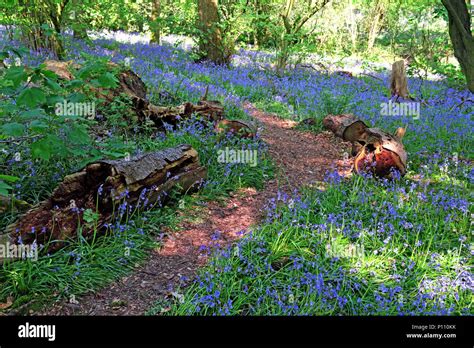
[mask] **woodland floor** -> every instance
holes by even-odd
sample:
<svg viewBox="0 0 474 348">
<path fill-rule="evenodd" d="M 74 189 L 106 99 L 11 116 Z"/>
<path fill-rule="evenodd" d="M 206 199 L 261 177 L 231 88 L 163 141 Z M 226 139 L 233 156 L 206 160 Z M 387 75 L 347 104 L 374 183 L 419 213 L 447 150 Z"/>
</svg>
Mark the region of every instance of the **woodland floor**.
<svg viewBox="0 0 474 348">
<path fill-rule="evenodd" d="M 228 245 L 246 233 L 251 226 L 257 225 L 264 215 L 266 202 L 280 191 L 290 192 L 303 186 L 318 186 L 327 172 L 336 169 L 342 175 L 349 175 L 352 164 L 350 160 L 343 160 L 343 152 L 348 150 L 349 146 L 327 131 L 317 134 L 294 129 L 296 122 L 281 119 L 274 115 L 260 111 L 249 103 L 245 106 L 250 113 L 262 126 L 262 137 L 269 147 L 269 152 L 277 165 L 276 178 L 268 181 L 264 189 L 259 191 L 249 188 L 234 193 L 224 203 L 208 202 L 202 211 L 196 211 L 200 218 L 191 220 L 187 219 L 180 223 L 178 231 L 164 231 L 166 235 L 162 242 L 162 246 L 152 251 L 148 259 L 143 265 L 136 268 L 132 274 L 119 280 L 107 287 L 77 299 L 77 303 L 62 302 L 50 306 L 35 314 L 44 315 L 143 315 L 156 301 L 174 295 L 170 292 L 177 285 L 192 281 L 199 267 L 205 264 L 208 254 L 203 246 Z"/>
</svg>

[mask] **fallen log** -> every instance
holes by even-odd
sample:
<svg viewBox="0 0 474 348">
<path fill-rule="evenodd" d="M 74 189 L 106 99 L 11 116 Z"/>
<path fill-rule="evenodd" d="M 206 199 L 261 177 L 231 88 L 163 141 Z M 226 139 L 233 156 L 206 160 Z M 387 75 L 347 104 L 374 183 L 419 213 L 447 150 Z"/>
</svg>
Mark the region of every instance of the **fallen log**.
<svg viewBox="0 0 474 348">
<path fill-rule="evenodd" d="M 341 114 L 339 115 L 329 115 L 323 119 L 323 126 L 327 129 L 331 131 L 337 136 L 341 138 L 346 141 L 355 142 L 363 137 L 368 126 L 362 121 L 358 119 L 352 114 Z"/>
<path fill-rule="evenodd" d="M 165 129 L 165 124 L 176 126 L 180 121 L 193 115 L 198 115 L 206 120 L 214 123 L 222 119 L 224 112 L 222 104 L 217 101 L 213 101 L 201 100 L 196 104 L 188 102 L 175 107 L 156 106 L 141 98 L 134 98 L 133 103 L 138 116 L 142 122 L 147 119 L 151 120 L 158 129 Z"/>
<path fill-rule="evenodd" d="M 242 120 L 229 120 L 225 119 L 216 123 L 215 128 L 216 132 L 222 134 L 226 134 L 231 133 L 231 134 L 239 136 L 243 138 L 255 138 L 257 131 L 257 126 L 253 123 L 248 121 Z"/>
<path fill-rule="evenodd" d="M 328 115 L 323 120 L 323 126 L 344 140 L 352 143 L 352 155 L 355 156 L 354 163 L 354 169 L 356 173 L 367 172 L 371 172 L 377 176 L 382 177 L 391 177 L 395 168 L 403 176 L 406 172 L 407 155 L 402 143 L 402 139 L 405 133 L 405 128 L 399 128 L 393 135 L 383 130 L 376 128 L 370 128 L 362 121 L 358 119 L 352 114 L 344 114 L 340 115 Z"/>
<path fill-rule="evenodd" d="M 146 87 L 140 77 L 131 70 L 118 70 L 121 68 L 117 64 L 110 62 L 108 64 L 112 73 L 118 71 L 117 75 L 118 83 L 117 87 L 109 89 L 98 88 L 91 85 L 89 87 L 96 97 L 104 99 L 108 103 L 112 102 L 114 98 L 124 94 L 128 96 L 132 102 L 133 110 L 137 117 L 130 117 L 130 119 L 137 119 L 141 124 L 150 119 L 159 130 L 166 130 L 165 124 L 169 124 L 175 126 L 179 121 L 190 117 L 194 114 L 198 115 L 208 121 L 215 122 L 223 118 L 224 109 L 220 101 L 207 101 L 207 89 L 203 98 L 196 104 L 188 102 L 174 107 L 157 106 L 150 103 L 146 98 Z M 63 80 L 69 81 L 75 78 L 73 72 L 80 69 L 81 66 L 70 61 L 66 62 L 48 60 L 44 62 L 46 70 L 49 70 L 57 74 Z"/>
<path fill-rule="evenodd" d="M 84 169 L 65 177 L 48 199 L 29 210 L 13 224 L 7 227 L 6 231 L 9 235 L 11 244 L 32 244 L 35 240 L 38 245 L 46 245 L 49 253 L 64 247 L 69 239 L 76 238 L 79 230 L 83 237 L 90 238 L 95 231 L 100 234 L 105 231 L 105 224 L 116 218 L 121 206 L 131 206 L 147 209 L 158 203 L 164 203 L 173 189 L 182 194 L 197 188 L 206 176 L 207 170 L 200 165 L 197 151 L 187 144 L 137 156 L 129 159 L 119 160 L 102 160 L 87 165 Z M 92 225 L 85 219 L 84 212 L 88 211 L 96 214 L 97 218 Z"/>
</svg>

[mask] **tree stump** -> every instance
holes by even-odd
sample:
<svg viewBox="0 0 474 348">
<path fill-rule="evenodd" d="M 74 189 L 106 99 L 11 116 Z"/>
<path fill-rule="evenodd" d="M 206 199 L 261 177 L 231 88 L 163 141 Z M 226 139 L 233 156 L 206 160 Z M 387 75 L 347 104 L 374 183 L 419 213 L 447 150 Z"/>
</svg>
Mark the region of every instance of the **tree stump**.
<svg viewBox="0 0 474 348">
<path fill-rule="evenodd" d="M 182 194 L 197 188 L 206 177 L 207 172 L 205 168 L 200 165 L 197 151 L 187 144 L 179 146 L 137 156 L 129 159 L 115 160 L 103 160 L 89 164 L 83 169 L 65 177 L 53 192 L 51 197 L 29 210 L 13 224 L 7 227 L 6 231 L 10 236 L 11 242 L 15 244 L 32 244 L 35 240 L 38 245 L 47 245 L 47 251 L 52 252 L 62 248 L 70 238 L 77 238 L 77 234 L 80 227 L 82 236 L 89 238 L 94 234 L 94 230 L 99 234 L 105 231 L 105 224 L 113 220 L 120 205 L 124 202 L 128 205 L 139 206 L 143 209 L 150 209 L 154 203 L 164 203 L 173 189 Z M 93 213 L 97 213 L 97 218 L 93 225 L 88 224 L 83 213 L 88 210 Z"/>
<path fill-rule="evenodd" d="M 392 70 L 390 78 L 390 82 L 391 96 L 401 97 L 405 99 L 410 98 L 408 87 L 405 64 L 403 60 L 395 62 L 392 66 Z"/>
</svg>

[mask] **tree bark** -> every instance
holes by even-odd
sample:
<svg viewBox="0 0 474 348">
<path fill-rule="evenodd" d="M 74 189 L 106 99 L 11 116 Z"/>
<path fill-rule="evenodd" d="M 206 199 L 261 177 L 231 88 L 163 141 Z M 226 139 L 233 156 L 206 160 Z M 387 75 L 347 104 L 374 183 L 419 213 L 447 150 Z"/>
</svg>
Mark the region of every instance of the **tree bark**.
<svg viewBox="0 0 474 348">
<path fill-rule="evenodd" d="M 181 121 L 194 115 L 198 115 L 211 122 L 216 122 L 222 119 L 224 112 L 222 104 L 217 101 L 210 101 L 202 100 L 195 104 L 188 102 L 174 107 L 160 106 L 156 106 L 141 98 L 134 98 L 133 101 L 134 107 L 140 121 L 142 122 L 148 119 L 152 121 L 159 130 L 166 130 L 166 124 L 173 126 L 177 125 Z"/>
<path fill-rule="evenodd" d="M 408 84 L 407 79 L 405 64 L 403 60 L 395 62 L 392 66 L 392 70 L 390 78 L 390 83 L 391 95 L 404 98 L 409 98 Z"/>
<path fill-rule="evenodd" d="M 225 54 L 225 50 L 223 44 L 221 29 L 219 27 L 218 0 L 198 0 L 199 25 L 201 36 L 199 39 L 199 47 L 202 57 L 211 61 L 217 64 L 227 64 L 230 57 Z"/>
<path fill-rule="evenodd" d="M 106 232 L 105 224 L 118 219 L 119 206 L 125 201 L 128 206 L 132 205 L 141 209 L 149 209 L 166 201 L 173 189 L 182 194 L 197 188 L 206 176 L 206 169 L 200 165 L 197 151 L 187 144 L 137 156 L 129 159 L 117 160 L 104 160 L 92 163 L 80 171 L 65 177 L 49 198 L 28 211 L 13 224 L 7 227 L 6 231 L 12 244 L 32 244 L 35 240 L 38 245 L 45 245 L 48 252 L 54 252 L 66 245 L 68 240 L 78 238 L 78 232 L 85 238 L 90 238 L 96 233 L 100 234 Z M 97 218 L 92 225 L 84 219 L 84 214 L 87 210 L 97 213 Z"/>
<path fill-rule="evenodd" d="M 471 29 L 471 18 L 465 0 L 441 0 L 447 10 L 449 21 L 449 33 L 453 47 L 455 56 L 459 62 L 463 73 L 466 79 L 468 89 L 474 93 L 474 38 Z"/>
<path fill-rule="evenodd" d="M 363 138 L 365 131 L 368 127 L 364 122 L 358 119 L 352 114 L 343 114 L 339 115 L 329 115 L 323 119 L 323 126 L 327 129 L 331 131 L 337 136 L 341 138 L 346 141 L 355 142 Z"/>
<path fill-rule="evenodd" d="M 381 23 L 383 19 L 383 17 L 385 13 L 385 7 L 384 0 L 378 0 L 375 5 L 374 12 L 372 18 L 369 19 L 371 22 L 367 46 L 368 51 L 370 51 L 373 47 L 381 27 Z"/>
<path fill-rule="evenodd" d="M 161 40 L 161 29 L 159 21 L 160 16 L 161 12 L 161 0 L 152 0 L 152 9 L 151 22 L 152 20 L 151 26 L 152 24 L 151 33 L 152 33 L 151 42 L 154 43 L 160 44 Z"/>
</svg>

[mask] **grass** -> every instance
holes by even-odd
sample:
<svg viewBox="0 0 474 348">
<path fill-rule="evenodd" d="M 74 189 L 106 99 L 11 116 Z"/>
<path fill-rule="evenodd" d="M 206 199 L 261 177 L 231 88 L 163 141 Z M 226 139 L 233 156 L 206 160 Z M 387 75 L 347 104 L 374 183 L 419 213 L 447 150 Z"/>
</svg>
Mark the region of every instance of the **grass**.
<svg viewBox="0 0 474 348">
<path fill-rule="evenodd" d="M 216 250 L 208 266 L 203 269 L 192 286 L 181 290 L 184 300 L 157 304 L 150 310 L 150 314 L 193 315 L 385 315 L 472 314 L 473 293 L 469 270 L 472 265 L 469 243 L 470 212 L 468 203 L 462 199 L 462 191 L 467 188 L 435 184 L 423 184 L 406 178 L 394 183 L 357 177 L 345 181 L 334 176 L 324 190 L 309 189 L 292 197 L 282 196 L 269 207 L 267 222 L 230 248 Z"/>
</svg>

